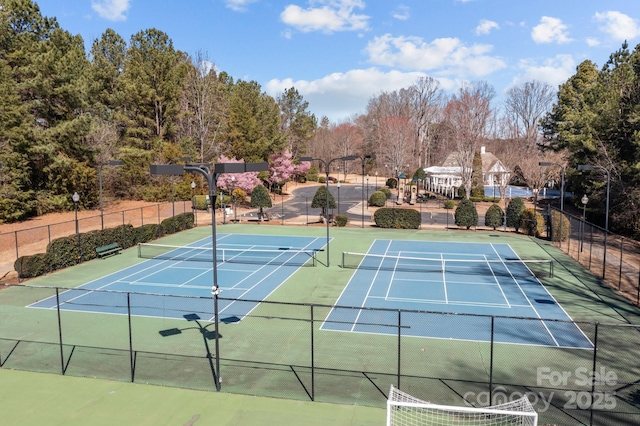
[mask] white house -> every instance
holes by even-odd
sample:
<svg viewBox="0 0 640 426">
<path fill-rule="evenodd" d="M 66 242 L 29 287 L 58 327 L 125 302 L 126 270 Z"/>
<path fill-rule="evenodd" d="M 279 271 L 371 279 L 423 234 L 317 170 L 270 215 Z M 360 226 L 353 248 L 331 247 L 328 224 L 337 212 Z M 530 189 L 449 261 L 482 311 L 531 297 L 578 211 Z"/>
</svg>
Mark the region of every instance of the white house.
<svg viewBox="0 0 640 426">
<path fill-rule="evenodd" d="M 442 166 L 433 166 L 424 169 L 427 176 L 426 183 L 427 190 L 434 192 L 453 197 L 455 189 L 462 185 L 461 174 L 461 168 L 458 162 L 456 153 L 451 153 L 445 160 Z M 498 186 L 509 181 L 510 175 L 503 163 L 493 154 L 489 152 L 482 145 L 480 153 L 482 161 L 482 171 L 484 184 L 490 186 Z"/>
</svg>

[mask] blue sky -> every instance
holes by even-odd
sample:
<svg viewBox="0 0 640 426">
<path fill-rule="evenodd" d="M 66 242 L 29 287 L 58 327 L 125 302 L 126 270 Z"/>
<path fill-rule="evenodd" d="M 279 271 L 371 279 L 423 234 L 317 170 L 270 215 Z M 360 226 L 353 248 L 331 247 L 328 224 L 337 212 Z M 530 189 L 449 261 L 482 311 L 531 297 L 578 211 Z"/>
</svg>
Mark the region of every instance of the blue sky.
<svg viewBox="0 0 640 426">
<path fill-rule="evenodd" d="M 420 77 L 428 75 L 437 79 L 446 92 L 452 93 L 465 81 L 484 80 L 495 86 L 498 105 L 503 93 L 512 85 L 536 79 L 557 86 L 573 74 L 577 65 L 588 58 L 600 67 L 627 40 L 632 49 L 640 42 L 640 2 L 636 0 L 400 0 L 51 0 L 39 0 L 42 15 L 56 17 L 62 28 L 83 37 L 88 48 L 109 27 L 128 41 L 133 34 L 151 28 L 162 30 L 172 39 L 175 48 L 192 55 L 199 51 L 219 69 L 237 79 L 256 80 L 267 93 L 275 97 L 288 88 L 295 87 L 309 103 L 309 110 L 319 118 L 326 115 L 335 123 L 364 112 L 369 99 L 383 91 L 391 91 L 410 86 Z"/>
</svg>

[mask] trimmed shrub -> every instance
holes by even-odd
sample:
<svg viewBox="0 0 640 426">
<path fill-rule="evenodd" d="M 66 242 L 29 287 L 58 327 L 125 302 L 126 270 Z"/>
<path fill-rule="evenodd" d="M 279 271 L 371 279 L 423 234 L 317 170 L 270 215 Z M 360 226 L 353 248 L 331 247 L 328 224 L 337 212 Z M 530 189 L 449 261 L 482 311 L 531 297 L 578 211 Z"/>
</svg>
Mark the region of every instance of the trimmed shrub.
<svg viewBox="0 0 640 426">
<path fill-rule="evenodd" d="M 314 173 L 310 172 L 305 175 L 306 180 L 309 181 L 317 182 L 319 178 L 319 177 L 318 173 Z"/>
<path fill-rule="evenodd" d="M 380 191 L 374 191 L 370 196 L 369 201 L 368 199 L 369 206 L 379 207 L 383 207 L 386 203 L 387 197 L 384 192 Z"/>
<path fill-rule="evenodd" d="M 397 188 L 397 185 L 398 183 L 396 178 L 388 178 L 386 181 L 386 186 L 391 189 Z"/>
<path fill-rule="evenodd" d="M 514 197 L 516 198 L 511 199 L 507 207 L 506 214 L 506 225 L 515 228 L 516 233 L 520 229 L 521 223 L 521 217 L 525 207 L 523 199 L 519 197 Z"/>
<path fill-rule="evenodd" d="M 135 229 L 136 233 L 136 241 L 142 243 L 150 241 L 157 239 L 160 235 L 160 229 L 159 225 L 155 224 L 148 224 L 142 226 Z"/>
<path fill-rule="evenodd" d="M 319 176 L 317 181 L 322 184 L 326 184 L 326 177 L 324 176 Z"/>
<path fill-rule="evenodd" d="M 161 235 L 166 235 L 173 234 L 180 231 L 187 229 L 193 228 L 193 214 L 189 213 L 184 213 L 167 219 L 163 220 L 160 225 Z"/>
<path fill-rule="evenodd" d="M 538 237 L 544 233 L 545 229 L 545 222 L 543 217 L 540 213 L 534 212 L 533 208 L 526 208 L 523 212 L 521 216 L 521 224 L 520 226 L 526 235 Z"/>
<path fill-rule="evenodd" d="M 30 278 L 42 275 L 48 272 L 75 265 L 81 262 L 97 258 L 96 248 L 107 244 L 118 243 L 124 249 L 134 246 L 141 242 L 149 241 L 169 233 L 173 233 L 193 227 L 193 213 L 184 213 L 171 218 L 166 219 L 159 225 L 145 225 L 136 229 L 130 224 L 102 230 L 91 231 L 80 235 L 80 247 L 78 247 L 78 236 L 73 235 L 52 240 L 47 247 L 46 253 L 41 253 L 30 256 L 23 256 L 16 260 L 14 267 L 20 278 Z"/>
<path fill-rule="evenodd" d="M 387 199 L 390 199 L 392 194 L 389 188 L 385 187 L 383 187 L 378 190 L 384 193 Z"/>
<path fill-rule="evenodd" d="M 419 229 L 421 222 L 421 218 L 420 214 L 417 210 L 409 209 L 381 208 L 374 213 L 374 220 L 377 226 L 381 228 L 410 229 Z"/>
<path fill-rule="evenodd" d="M 195 195 L 194 198 L 193 203 L 193 207 L 197 210 L 207 210 L 208 206 L 207 197 L 206 195 Z"/>
<path fill-rule="evenodd" d="M 447 209 L 454 209 L 455 207 L 455 201 L 453 200 L 445 200 L 444 203 L 444 208 Z"/>
<path fill-rule="evenodd" d="M 485 226 L 491 227 L 494 231 L 498 227 L 503 225 L 503 219 L 504 213 L 501 207 L 497 204 L 492 204 L 488 209 L 485 215 Z"/>
<path fill-rule="evenodd" d="M 43 253 L 32 255 L 19 257 L 14 263 L 14 268 L 17 272 L 20 278 L 31 278 L 43 275 L 48 272 L 47 268 L 48 268 L 47 254 Z"/>
<path fill-rule="evenodd" d="M 334 219 L 335 224 L 339 227 L 343 227 L 347 225 L 348 221 L 348 217 L 345 215 L 336 215 Z"/>
<path fill-rule="evenodd" d="M 550 214 L 551 228 L 551 240 L 555 242 L 566 241 L 569 236 L 570 232 L 570 223 L 569 219 L 565 215 L 558 211 L 554 210 Z"/>
<path fill-rule="evenodd" d="M 315 194 L 311 204 L 312 208 L 322 208 L 321 216 L 326 217 L 327 208 L 330 209 L 335 209 L 337 206 L 335 199 L 330 191 L 327 193 L 326 187 L 323 185 L 318 188 Z M 326 205 L 328 200 L 328 206 Z"/>
<path fill-rule="evenodd" d="M 469 230 L 473 226 L 477 226 L 478 222 L 478 214 L 475 205 L 471 200 L 467 199 L 463 199 L 458 205 L 455 211 L 455 224 L 458 226 L 464 227 Z"/>
</svg>

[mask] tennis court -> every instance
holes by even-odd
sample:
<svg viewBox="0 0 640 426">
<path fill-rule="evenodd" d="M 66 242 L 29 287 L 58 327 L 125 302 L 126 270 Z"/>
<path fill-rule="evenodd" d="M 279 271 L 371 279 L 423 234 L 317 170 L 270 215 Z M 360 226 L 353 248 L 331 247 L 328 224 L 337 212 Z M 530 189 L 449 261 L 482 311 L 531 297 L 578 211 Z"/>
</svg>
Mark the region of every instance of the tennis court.
<svg viewBox="0 0 640 426">
<path fill-rule="evenodd" d="M 59 301 L 53 296 L 29 306 L 34 308 L 55 309 L 58 304 L 62 310 L 126 315 L 130 308 L 132 315 L 171 318 L 181 318 L 185 316 L 184 303 L 179 297 L 163 298 L 155 295 L 189 296 L 189 315 L 208 321 L 213 321 L 213 307 L 210 300 L 198 298 L 210 296 L 213 285 L 212 250 L 211 236 L 184 246 L 176 246 L 157 244 L 142 244 L 138 246 L 138 256 L 147 260 L 81 285 L 59 295 Z M 326 242 L 324 238 L 301 236 L 277 236 L 242 234 L 218 234 L 216 239 L 217 273 L 217 282 L 224 299 L 219 308 L 220 320 L 234 322 L 239 321 L 258 305 L 245 300 L 263 300 L 302 267 L 316 265 L 316 252 L 322 250 Z M 124 306 L 118 292 L 138 293 L 136 307 Z M 227 299 L 245 299 L 242 302 Z"/>
<path fill-rule="evenodd" d="M 382 334 L 397 334 L 397 314 L 392 310 L 446 312 L 460 314 L 503 316 L 513 317 L 494 332 L 493 338 L 497 342 L 575 348 L 592 348 L 591 342 L 571 320 L 569 316 L 542 284 L 538 277 L 553 277 L 553 263 L 548 260 L 522 260 L 508 244 L 387 240 L 375 240 L 367 253 L 343 253 L 342 267 L 357 269 L 337 301 L 338 306 L 360 307 L 364 309 L 332 309 L 321 329 L 328 330 Z M 455 318 L 457 327 L 449 327 L 440 315 L 434 315 L 433 321 L 425 321 L 425 315 L 404 314 L 401 334 L 411 336 L 480 341 L 491 341 L 491 330 L 472 316 Z M 366 308 L 383 308 L 387 311 L 370 310 Z M 545 320 L 534 322 L 529 318 L 540 318 Z"/>
</svg>

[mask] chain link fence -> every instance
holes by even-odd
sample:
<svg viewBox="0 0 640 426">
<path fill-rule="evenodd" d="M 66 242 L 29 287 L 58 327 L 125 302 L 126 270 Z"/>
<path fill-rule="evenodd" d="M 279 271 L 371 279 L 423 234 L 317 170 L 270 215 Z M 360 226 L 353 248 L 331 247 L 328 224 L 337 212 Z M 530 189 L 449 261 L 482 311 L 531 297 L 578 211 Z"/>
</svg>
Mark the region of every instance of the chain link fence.
<svg viewBox="0 0 640 426">
<path fill-rule="evenodd" d="M 191 201 L 177 201 L 173 203 L 164 203 L 116 212 L 106 212 L 102 215 L 96 215 L 88 217 L 78 217 L 77 221 L 73 220 L 8 232 L 0 233 L 0 282 L 3 277 L 9 276 L 14 270 L 14 263 L 21 256 L 45 252 L 48 244 L 55 239 L 72 235 L 85 233 L 91 231 L 112 228 L 123 225 L 130 225 L 137 227 L 148 224 L 159 224 L 165 219 L 187 212 L 191 211 Z"/>
<path fill-rule="evenodd" d="M 569 220 L 569 234 L 563 241 L 559 238 L 554 243 L 557 247 L 577 261 L 583 266 L 637 306 L 640 306 L 640 242 L 615 234 L 586 221 L 581 217 L 569 214 L 565 210 L 564 215 Z M 549 205 L 547 219 L 553 210 L 560 211 Z M 561 230 L 560 235 L 566 232 Z"/>
<path fill-rule="evenodd" d="M 90 299 L 62 297 L 63 292 L 81 292 L 89 290 L 26 286 L 10 287 L 0 292 L 3 319 L 0 323 L 0 366 L 4 368 L 214 391 L 218 382 L 224 392 L 300 400 L 383 407 L 391 384 L 421 399 L 452 405 L 488 406 L 527 395 L 540 415 L 540 424 L 629 425 L 640 424 L 640 326 L 492 316 L 328 306 L 310 304 L 228 299 L 242 312 L 242 304 L 259 304 L 243 319 L 235 315 L 233 306 L 219 317 L 218 335 L 212 321 L 214 300 L 210 297 L 187 297 L 93 290 Z M 550 346 L 496 342 L 496 334 L 522 329 L 578 327 L 588 347 Z M 384 327 L 385 333 L 359 333 L 324 330 L 323 325 L 334 309 L 354 310 L 373 327 Z M 441 330 L 441 338 L 423 338 L 410 335 L 410 324 L 424 323 Z M 447 335 L 467 329 L 471 321 L 479 332 L 454 340 Z M 35 301 L 50 303 L 47 309 L 24 309 Z M 96 314 L 107 307 L 114 315 Z"/>
</svg>

